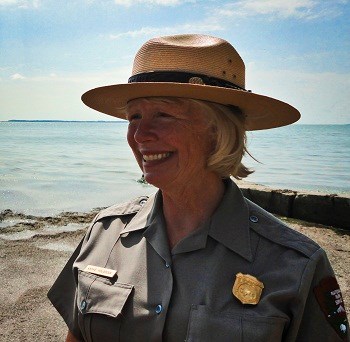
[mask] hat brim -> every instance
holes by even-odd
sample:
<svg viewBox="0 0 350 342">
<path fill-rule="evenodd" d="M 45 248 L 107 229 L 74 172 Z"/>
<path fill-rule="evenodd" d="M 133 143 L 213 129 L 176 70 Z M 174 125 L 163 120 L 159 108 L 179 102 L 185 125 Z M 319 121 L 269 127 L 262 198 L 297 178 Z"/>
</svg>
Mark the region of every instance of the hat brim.
<svg viewBox="0 0 350 342">
<path fill-rule="evenodd" d="M 96 88 L 88 91 L 82 95 L 82 101 L 89 107 L 98 111 L 118 118 L 125 119 L 125 107 L 129 101 L 137 98 L 162 96 L 173 97 L 189 98 L 213 102 L 225 105 L 233 105 L 239 107 L 243 112 L 246 118 L 246 130 L 259 130 L 273 128 L 288 125 L 294 123 L 300 118 L 300 114 L 298 110 L 287 103 L 265 96 L 246 91 L 205 85 L 177 83 L 141 82 L 139 83 L 134 83 L 113 85 Z"/>
</svg>

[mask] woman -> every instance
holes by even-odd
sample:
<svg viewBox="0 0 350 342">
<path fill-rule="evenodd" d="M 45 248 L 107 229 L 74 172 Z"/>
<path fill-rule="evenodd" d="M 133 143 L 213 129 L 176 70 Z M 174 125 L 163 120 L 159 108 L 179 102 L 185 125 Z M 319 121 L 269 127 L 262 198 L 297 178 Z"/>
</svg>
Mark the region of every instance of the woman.
<svg viewBox="0 0 350 342">
<path fill-rule="evenodd" d="M 325 341 L 347 340 L 348 325 L 340 291 L 332 269 L 323 250 L 314 242 L 287 227 L 271 215 L 245 198 L 230 177 L 244 178 L 251 172 L 240 162 L 245 152 L 245 131 L 276 127 L 296 122 L 300 113 L 288 104 L 246 91 L 244 63 L 234 48 L 222 39 L 201 35 L 182 35 L 152 39 L 139 50 L 134 61 L 133 75 L 126 84 L 98 88 L 85 93 L 82 98 L 85 104 L 98 111 L 129 120 L 127 139 L 147 182 L 160 189 L 156 194 L 102 210 L 94 219 L 84 238 L 50 291 L 49 298 L 69 326 L 67 341 Z"/>
</svg>

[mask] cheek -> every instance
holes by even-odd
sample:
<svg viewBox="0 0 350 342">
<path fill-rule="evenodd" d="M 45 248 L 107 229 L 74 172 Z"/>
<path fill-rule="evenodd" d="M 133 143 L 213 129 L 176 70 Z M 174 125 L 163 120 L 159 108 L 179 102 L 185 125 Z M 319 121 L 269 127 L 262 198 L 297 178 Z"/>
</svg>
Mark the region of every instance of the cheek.
<svg viewBox="0 0 350 342">
<path fill-rule="evenodd" d="M 210 155 L 213 151 L 215 147 L 214 148 L 213 139 L 207 134 L 197 134 L 192 141 L 191 146 L 191 152 L 193 156 L 199 162 L 203 162 L 205 165 Z"/>
</svg>

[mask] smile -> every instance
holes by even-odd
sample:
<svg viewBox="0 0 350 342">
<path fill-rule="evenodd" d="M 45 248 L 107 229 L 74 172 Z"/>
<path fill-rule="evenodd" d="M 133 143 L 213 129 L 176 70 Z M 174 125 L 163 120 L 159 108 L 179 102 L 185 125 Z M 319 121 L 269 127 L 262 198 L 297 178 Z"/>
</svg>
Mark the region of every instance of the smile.
<svg viewBox="0 0 350 342">
<path fill-rule="evenodd" d="M 154 154 L 144 155 L 142 156 L 144 161 L 155 161 L 162 160 L 168 158 L 171 154 L 171 152 L 168 152 L 164 153 Z"/>
</svg>

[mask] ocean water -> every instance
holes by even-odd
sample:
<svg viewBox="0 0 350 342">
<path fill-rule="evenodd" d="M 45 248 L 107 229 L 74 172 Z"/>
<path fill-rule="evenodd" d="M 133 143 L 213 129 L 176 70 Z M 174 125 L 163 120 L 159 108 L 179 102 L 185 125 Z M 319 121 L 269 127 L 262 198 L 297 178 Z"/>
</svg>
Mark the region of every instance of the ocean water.
<svg viewBox="0 0 350 342">
<path fill-rule="evenodd" d="M 255 171 L 247 180 L 273 187 L 296 190 L 312 190 L 329 193 L 350 194 L 350 125 L 292 125 L 265 131 L 248 132 L 248 149 L 260 163 L 256 163 L 250 158 L 246 158 L 247 165 L 252 167 Z"/>
<path fill-rule="evenodd" d="M 123 122 L 0 122 L 0 210 L 9 209 L 26 213 L 43 215 L 58 213 L 62 211 L 86 211 L 93 208 L 108 206 L 141 195 L 152 193 L 156 190 L 151 186 L 138 183 L 141 173 L 127 144 L 126 139 L 127 124 Z M 300 190 L 313 190 L 332 193 L 350 193 L 350 125 L 293 125 L 286 127 L 264 131 L 248 132 L 248 147 L 250 152 L 259 162 L 249 157 L 244 160 L 247 165 L 257 171 L 246 180 L 278 188 Z"/>
</svg>

